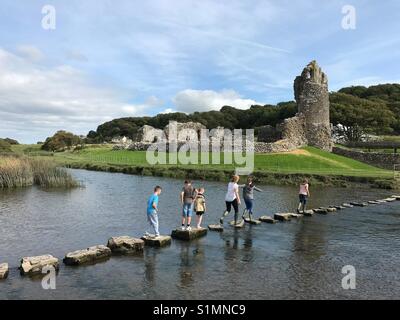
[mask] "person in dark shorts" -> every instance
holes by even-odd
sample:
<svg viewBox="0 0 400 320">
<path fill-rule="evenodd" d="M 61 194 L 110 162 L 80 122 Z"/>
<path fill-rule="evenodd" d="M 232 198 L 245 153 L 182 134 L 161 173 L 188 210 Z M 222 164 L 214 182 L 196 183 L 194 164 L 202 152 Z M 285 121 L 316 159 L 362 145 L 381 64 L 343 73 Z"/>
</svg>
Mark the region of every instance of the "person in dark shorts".
<svg viewBox="0 0 400 320">
<path fill-rule="evenodd" d="M 310 194 L 308 180 L 306 179 L 305 178 L 301 184 L 300 183 L 299 194 L 299 204 L 297 209 L 297 213 L 304 212 L 306 209 L 306 205 L 308 197 L 310 197 Z"/>
<path fill-rule="evenodd" d="M 197 219 L 197 228 L 201 228 L 201 225 L 204 213 L 206 212 L 206 202 L 204 194 L 205 190 L 204 188 L 200 188 L 197 190 L 197 194 L 194 203 L 194 209 L 196 213 Z"/>
</svg>

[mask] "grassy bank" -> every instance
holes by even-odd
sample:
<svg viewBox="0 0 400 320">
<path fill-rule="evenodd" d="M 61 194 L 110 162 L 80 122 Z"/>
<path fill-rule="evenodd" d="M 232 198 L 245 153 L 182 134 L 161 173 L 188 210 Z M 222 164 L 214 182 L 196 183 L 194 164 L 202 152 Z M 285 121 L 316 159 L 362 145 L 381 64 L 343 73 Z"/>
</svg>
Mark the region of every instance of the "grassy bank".
<svg viewBox="0 0 400 320">
<path fill-rule="evenodd" d="M 393 177 L 393 172 L 381 169 L 341 156 L 310 147 L 306 147 L 289 153 L 267 154 L 256 154 L 254 161 L 254 173 L 260 182 L 270 184 L 280 184 L 287 185 L 296 184 L 304 177 L 308 177 L 314 185 L 347 186 L 358 184 L 365 184 L 381 188 L 392 188 L 396 187 Z M 189 177 L 193 179 L 216 180 L 224 181 L 231 175 L 235 168 L 233 164 L 223 164 L 223 154 L 219 154 L 220 164 L 160 165 L 150 166 L 146 159 L 146 152 L 121 150 L 117 151 L 111 150 L 112 146 L 108 145 L 92 146 L 82 150 L 74 152 L 55 153 L 52 158 L 61 165 L 74 168 L 80 168 L 89 170 L 119 172 L 133 174 L 182 178 Z M 28 146 L 19 146 L 17 152 L 23 153 Z M 35 154 L 35 146 L 29 146 L 29 153 Z"/>
<path fill-rule="evenodd" d="M 79 185 L 67 171 L 63 168 L 58 167 L 56 162 L 39 158 L 32 158 L 17 156 L 0 156 L 0 188 L 9 188 L 22 187 L 36 185 L 43 187 L 50 188 L 66 187 L 67 188 L 76 187 Z"/>
</svg>

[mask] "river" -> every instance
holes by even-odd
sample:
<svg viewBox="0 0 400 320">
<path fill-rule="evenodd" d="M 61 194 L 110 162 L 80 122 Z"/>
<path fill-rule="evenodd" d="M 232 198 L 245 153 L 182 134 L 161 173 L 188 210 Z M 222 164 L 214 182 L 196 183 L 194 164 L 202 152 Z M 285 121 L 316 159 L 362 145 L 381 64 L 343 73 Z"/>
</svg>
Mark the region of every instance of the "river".
<svg viewBox="0 0 400 320">
<path fill-rule="evenodd" d="M 148 229 L 145 212 L 146 200 L 157 183 L 164 188 L 160 200 L 160 227 L 162 234 L 169 234 L 173 228 L 180 225 L 179 193 L 183 184 L 181 180 L 78 170 L 71 170 L 72 174 L 84 183 L 85 187 L 68 191 L 62 190 L 44 190 L 36 187 L 14 190 L 0 191 L 0 263 L 8 262 L 10 266 L 9 278 L 0 282 L 0 299 L 326 299 L 387 299 L 400 298 L 400 201 L 362 208 L 352 208 L 326 215 L 314 215 L 289 222 L 254 226 L 246 225 L 244 229 L 237 230 L 227 227 L 223 233 L 209 232 L 207 236 L 189 243 L 176 240 L 167 248 L 146 248 L 142 255 L 113 257 L 108 261 L 80 267 L 69 267 L 62 264 L 61 259 L 68 252 L 107 242 L 108 237 L 123 235 L 139 237 Z M 60 271 L 56 277 L 56 290 L 43 290 L 40 279 L 20 276 L 17 268 L 21 257 L 51 253 L 60 259 Z M 391 195 L 390 191 L 370 189 L 311 187 L 310 207 L 326 206 L 345 202 L 379 199 Z M 297 188 L 282 186 L 259 186 L 264 192 L 255 194 L 255 216 L 291 211 L 297 205 Z M 194 182 L 195 186 L 205 186 L 208 211 L 203 224 L 216 223 L 224 208 L 225 182 Z M 356 290 L 344 290 L 341 285 L 344 275 L 341 271 L 344 265 L 353 265 L 356 271 Z"/>
</svg>

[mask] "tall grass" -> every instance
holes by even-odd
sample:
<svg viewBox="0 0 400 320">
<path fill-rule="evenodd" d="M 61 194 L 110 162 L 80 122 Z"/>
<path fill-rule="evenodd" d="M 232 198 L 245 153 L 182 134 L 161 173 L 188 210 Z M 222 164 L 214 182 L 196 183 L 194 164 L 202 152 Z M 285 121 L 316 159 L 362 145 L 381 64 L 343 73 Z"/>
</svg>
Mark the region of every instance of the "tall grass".
<svg viewBox="0 0 400 320">
<path fill-rule="evenodd" d="M 53 161 L 49 160 L 35 159 L 23 157 L 6 157 L 2 156 L 0 159 L 0 188 L 10 188 L 30 186 L 35 184 L 42 187 L 51 188 L 56 188 L 60 187 L 71 188 L 79 186 L 79 183 L 63 168 L 59 168 Z"/>
</svg>

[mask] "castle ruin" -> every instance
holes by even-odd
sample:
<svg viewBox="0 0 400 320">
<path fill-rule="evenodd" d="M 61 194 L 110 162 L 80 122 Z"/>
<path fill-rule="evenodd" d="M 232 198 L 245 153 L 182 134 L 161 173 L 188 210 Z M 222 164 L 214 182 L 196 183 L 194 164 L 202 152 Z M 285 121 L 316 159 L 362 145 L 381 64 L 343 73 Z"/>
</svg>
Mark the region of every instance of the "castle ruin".
<svg viewBox="0 0 400 320">
<path fill-rule="evenodd" d="M 328 151 L 332 151 L 333 144 L 331 134 L 331 129 L 329 113 L 330 106 L 329 101 L 328 82 L 327 77 L 318 65 L 316 61 L 311 61 L 303 70 L 300 76 L 297 76 L 294 81 L 294 95 L 297 105 L 298 111 L 295 117 L 286 119 L 281 123 L 274 127 L 268 125 L 261 128 L 258 137 L 258 141 L 254 143 L 254 152 L 261 153 L 288 152 L 306 146 L 313 146 Z M 196 139 L 200 139 L 200 131 L 206 127 L 200 123 L 191 122 L 183 123 L 172 122 L 162 130 L 146 125 L 141 128 L 134 139 L 134 143 L 118 146 L 114 149 L 123 148 L 134 150 L 146 150 L 151 143 L 167 139 L 170 132 L 171 125 L 177 129 L 177 138 L 179 143 L 184 143 L 189 140 Z M 210 138 L 219 139 L 223 138 L 224 132 L 224 128 L 219 127 L 211 130 Z"/>
</svg>

